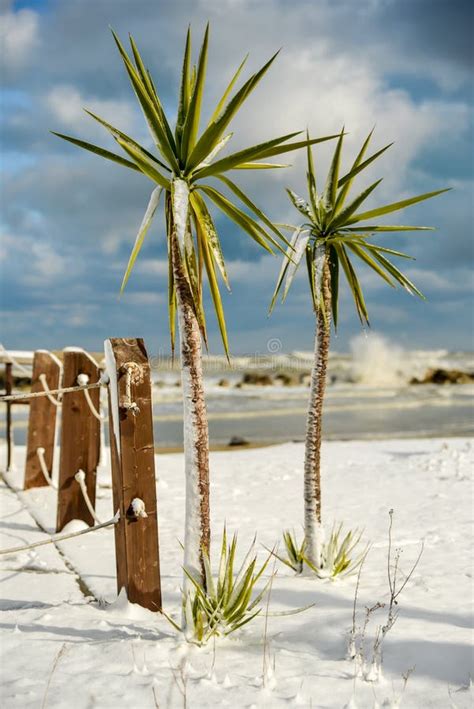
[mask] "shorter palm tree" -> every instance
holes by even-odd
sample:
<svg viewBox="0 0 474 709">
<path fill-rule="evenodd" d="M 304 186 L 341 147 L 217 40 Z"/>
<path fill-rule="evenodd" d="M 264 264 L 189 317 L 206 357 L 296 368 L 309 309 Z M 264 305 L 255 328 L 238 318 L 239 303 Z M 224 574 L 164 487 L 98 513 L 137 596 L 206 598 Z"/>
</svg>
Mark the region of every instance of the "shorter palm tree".
<svg viewBox="0 0 474 709">
<path fill-rule="evenodd" d="M 295 230 L 286 256 L 283 262 L 270 308 L 272 310 L 280 291 L 284 301 L 300 263 L 305 254 L 312 302 L 317 322 L 306 433 L 304 473 L 304 525 L 305 529 L 304 554 L 310 565 L 319 569 L 322 561 L 323 530 L 321 526 L 321 476 L 320 459 L 323 405 L 330 340 L 331 319 L 337 328 L 339 281 L 341 267 L 350 288 L 361 323 L 369 325 L 368 313 L 362 289 L 352 261 L 354 257 L 364 263 L 390 286 L 400 285 L 411 294 L 424 297 L 414 284 L 387 257 L 412 258 L 405 254 L 373 242 L 372 236 L 389 232 L 426 231 L 432 227 L 411 226 L 373 225 L 370 221 L 448 191 L 444 189 L 419 195 L 367 211 L 357 211 L 382 180 L 377 180 L 351 201 L 347 200 L 354 178 L 385 152 L 391 144 L 364 159 L 373 131 L 369 134 L 348 173 L 339 177 L 344 130 L 338 139 L 323 192 L 318 194 L 311 145 L 307 146 L 307 170 L 308 202 L 288 188 L 289 196 L 294 206 L 305 218 L 303 223 Z"/>
</svg>

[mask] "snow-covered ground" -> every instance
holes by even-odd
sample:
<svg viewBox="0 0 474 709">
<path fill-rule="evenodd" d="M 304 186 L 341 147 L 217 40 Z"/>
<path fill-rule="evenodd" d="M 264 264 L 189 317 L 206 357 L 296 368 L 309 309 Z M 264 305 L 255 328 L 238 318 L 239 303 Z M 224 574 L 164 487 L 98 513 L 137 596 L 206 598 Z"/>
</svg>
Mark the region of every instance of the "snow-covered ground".
<svg viewBox="0 0 474 709">
<path fill-rule="evenodd" d="M 467 439 L 451 439 L 327 442 L 323 446 L 324 476 L 323 503 L 328 526 L 335 518 L 350 527 L 363 527 L 372 546 L 360 579 L 358 623 L 364 622 L 364 607 L 387 600 L 388 509 L 394 508 L 394 547 L 401 547 L 401 569 L 408 571 L 424 539 L 424 552 L 415 573 L 399 598 L 399 618 L 385 640 L 382 680 L 373 684 L 355 676 L 355 665 L 346 658 L 356 578 L 335 582 L 293 576 L 288 568 L 278 563 L 269 605 L 270 613 L 316 603 L 304 613 L 286 617 L 269 616 L 266 643 L 264 639 L 265 613 L 235 635 L 202 648 L 186 644 L 163 617 L 116 599 L 113 530 L 106 529 L 64 542 L 0 558 L 2 708 L 113 708 L 179 707 L 304 707 L 323 708 L 401 706 L 408 708 L 466 708 L 471 706 L 472 572 L 471 537 L 473 444 Z M 273 547 L 284 528 L 301 529 L 303 445 L 290 443 L 269 448 L 212 453 L 211 458 L 213 527 L 216 552 L 224 521 L 229 531 L 238 530 L 240 551 L 244 552 L 256 531 L 260 543 Z M 165 611 L 178 618 L 182 554 L 178 541 L 183 535 L 184 494 L 183 459 L 179 454 L 157 456 L 161 565 Z M 15 468 L 1 485 L 0 549 L 33 542 L 46 536 L 36 523 L 52 532 L 55 520 L 55 492 L 51 487 L 15 493 L 22 485 L 24 449 L 16 449 Z M 99 473 L 98 515 L 105 521 L 113 516 L 110 475 L 106 465 Z M 372 615 L 367 633 L 367 659 L 374 632 L 387 616 L 383 608 Z M 404 673 L 413 668 L 400 702 Z"/>
</svg>

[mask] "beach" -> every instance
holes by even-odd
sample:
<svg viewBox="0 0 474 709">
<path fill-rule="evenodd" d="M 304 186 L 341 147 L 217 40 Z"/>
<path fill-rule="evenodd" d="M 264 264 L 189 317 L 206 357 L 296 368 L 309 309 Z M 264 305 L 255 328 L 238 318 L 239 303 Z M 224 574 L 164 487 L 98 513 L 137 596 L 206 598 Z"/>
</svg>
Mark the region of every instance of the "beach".
<svg viewBox="0 0 474 709">
<path fill-rule="evenodd" d="M 3 702 L 9 707 L 41 706 L 108 707 L 153 707 L 182 706 L 195 707 L 344 707 L 403 706 L 409 709 L 471 706 L 472 571 L 470 551 L 472 503 L 473 443 L 467 438 L 422 438 L 407 440 L 323 442 L 323 513 L 326 526 L 342 521 L 346 528 L 363 528 L 363 540 L 372 545 L 360 575 L 356 622 L 363 625 L 366 606 L 388 601 L 387 564 L 389 510 L 393 509 L 393 550 L 401 549 L 400 573 L 407 573 L 425 544 L 420 561 L 398 601 L 399 618 L 384 642 L 382 679 L 375 684 L 358 677 L 354 662 L 346 659 L 352 619 L 356 577 L 333 581 L 299 577 L 277 561 L 268 610 L 238 633 L 201 648 L 187 644 L 163 617 L 132 605 L 116 595 L 113 532 L 109 529 L 16 555 L 1 557 Z M 257 449 L 211 453 L 211 495 L 213 558 L 215 562 L 224 522 L 230 534 L 237 531 L 241 559 L 256 532 L 259 559 L 263 561 L 286 529 L 294 529 L 301 539 L 303 445 L 297 442 Z M 164 454 L 156 457 L 161 567 L 165 611 L 179 621 L 182 552 L 179 544 L 184 528 L 184 475 L 182 454 Z M 39 540 L 54 530 L 56 494 L 50 487 L 21 492 L 25 450 L 16 446 L 15 469 L 6 475 L 1 487 L 1 548 Z M 113 516 L 110 473 L 107 463 L 99 469 L 97 512 L 103 521 Z M 366 634 L 367 660 L 377 627 L 384 623 L 386 611 L 382 608 L 372 615 Z M 285 617 L 271 616 L 272 612 L 292 610 L 315 603 L 307 611 Z M 271 562 L 261 581 L 262 586 L 273 569 Z M 410 674 L 405 689 L 403 675 Z"/>
</svg>

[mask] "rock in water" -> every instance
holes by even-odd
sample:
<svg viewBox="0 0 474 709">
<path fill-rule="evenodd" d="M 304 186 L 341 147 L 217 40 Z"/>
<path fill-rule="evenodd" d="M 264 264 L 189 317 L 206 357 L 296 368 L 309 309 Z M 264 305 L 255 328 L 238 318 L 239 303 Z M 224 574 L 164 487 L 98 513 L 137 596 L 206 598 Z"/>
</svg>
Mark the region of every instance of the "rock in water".
<svg viewBox="0 0 474 709">
<path fill-rule="evenodd" d="M 474 373 L 464 372 L 460 370 L 437 368 L 429 368 L 422 379 L 413 378 L 410 380 L 410 384 L 462 384 L 474 382 Z"/>
<path fill-rule="evenodd" d="M 275 376 L 275 382 L 283 385 L 284 386 L 298 386 L 300 383 L 300 378 L 296 375 L 290 374 L 285 372 L 281 372 Z"/>
<path fill-rule="evenodd" d="M 248 442 L 245 438 L 238 436 L 233 436 L 230 440 L 228 444 L 229 446 L 233 447 L 249 445 L 249 440 Z"/>
<path fill-rule="evenodd" d="M 243 384 L 261 386 L 271 386 L 273 383 L 272 377 L 268 374 L 261 373 L 255 372 L 248 372 L 244 374 L 242 381 Z"/>
</svg>

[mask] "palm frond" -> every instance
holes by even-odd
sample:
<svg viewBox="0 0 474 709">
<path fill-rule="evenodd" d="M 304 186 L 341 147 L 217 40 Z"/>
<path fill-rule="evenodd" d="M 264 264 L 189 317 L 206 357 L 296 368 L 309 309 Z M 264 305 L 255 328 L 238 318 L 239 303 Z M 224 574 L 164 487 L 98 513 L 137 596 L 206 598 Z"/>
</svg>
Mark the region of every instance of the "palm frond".
<svg viewBox="0 0 474 709">
<path fill-rule="evenodd" d="M 100 147 L 82 140 L 69 136 L 53 131 L 50 132 L 60 138 L 77 146 L 121 165 L 140 172 L 140 168 L 135 163 L 128 160 L 119 155 Z"/>
<path fill-rule="evenodd" d="M 185 46 L 181 76 L 181 81 L 179 95 L 179 100 L 176 124 L 175 133 L 176 142 L 181 160 L 183 157 L 181 146 L 183 129 L 188 110 L 191 92 L 191 78 L 190 74 L 191 68 L 191 28 L 188 27 Z"/>
<path fill-rule="evenodd" d="M 184 123 L 181 140 L 181 153 L 182 157 L 189 155 L 190 151 L 194 146 L 199 127 L 202 101 L 206 74 L 209 33 L 209 23 L 206 28 L 198 62 L 195 81 Z"/>
<path fill-rule="evenodd" d="M 294 132 L 248 148 L 240 150 L 236 153 L 229 155 L 222 159 L 206 166 L 202 168 L 198 165 L 194 174 L 194 179 L 202 179 L 206 177 L 222 173 L 237 167 L 242 164 L 247 164 L 252 161 L 259 160 L 264 150 L 270 147 L 274 147 L 298 135 L 300 132 Z"/>
<path fill-rule="evenodd" d="M 247 54 L 241 63 L 232 77 L 216 107 L 213 113 L 210 118 L 209 125 L 216 121 L 220 114 L 227 100 L 245 65 L 247 61 L 249 55 Z"/>
<path fill-rule="evenodd" d="M 179 302 L 173 271 L 173 256 L 180 259 L 179 266 L 185 278 L 183 282 L 205 342 L 206 330 L 203 294 L 203 275 L 205 271 L 225 351 L 229 350 L 224 314 L 218 279 L 219 272 L 227 288 L 229 284 L 218 231 L 211 215 L 211 205 L 215 207 L 251 237 L 259 246 L 272 253 L 276 250 L 285 253 L 289 243 L 280 229 L 246 192 L 224 174 L 231 170 L 257 170 L 280 169 L 288 165 L 270 159 L 330 139 L 334 136 L 290 142 L 301 132 L 294 132 L 261 142 L 225 156 L 221 155 L 232 135 L 227 128 L 274 62 L 279 51 L 236 88 L 247 58 L 237 68 L 212 112 L 209 121 L 200 134 L 201 110 L 203 105 L 209 44 L 209 24 L 204 33 L 197 61 L 193 67 L 191 29 L 187 30 L 182 63 L 175 125 L 172 129 L 157 88 L 133 37 L 129 36 L 130 48 L 126 49 L 117 34 L 112 30 L 113 38 L 154 143 L 150 149 L 91 111 L 87 114 L 109 132 L 123 152 L 123 156 L 77 138 L 55 133 L 61 138 L 79 147 L 144 175 L 154 183 L 155 188 L 135 239 L 122 282 L 121 292 L 125 288 L 157 209 L 161 190 L 165 192 L 164 208 L 168 247 L 169 274 L 168 279 L 168 313 L 172 352 L 175 344 L 176 313 Z M 231 194 L 227 196 L 213 186 L 201 182 L 208 177 L 218 178 Z M 178 252 L 170 241 L 177 236 Z"/>
<path fill-rule="evenodd" d="M 348 174 L 349 178 L 343 181 L 339 179 L 338 184 L 339 192 L 337 196 L 334 212 L 337 213 L 343 205 L 346 197 L 350 189 L 356 174 L 355 171 L 360 165 L 365 154 L 373 134 L 374 129 L 372 129 L 367 137 L 354 161 L 352 166 Z"/>
<path fill-rule="evenodd" d="M 186 164 L 188 174 L 198 165 L 202 162 L 222 136 L 227 127 L 239 109 L 266 73 L 277 56 L 279 52 L 276 52 L 270 59 L 258 72 L 251 76 L 229 102 L 219 115 L 205 130 L 200 137 L 190 155 Z"/>
<path fill-rule="evenodd" d="M 450 190 L 452 188 L 445 188 L 406 199 L 353 216 L 352 218 L 348 220 L 347 225 L 349 225 L 368 219 L 385 215 L 405 208 L 412 205 L 426 200 Z"/>
<path fill-rule="evenodd" d="M 150 159 L 155 162 L 168 172 L 171 172 L 170 168 L 149 151 L 129 136 L 110 124 L 102 118 L 98 116 L 88 109 L 84 109 L 85 112 L 96 121 L 100 123 L 115 139 L 120 139 L 129 144 L 145 155 Z"/>
<path fill-rule="evenodd" d="M 151 134 L 158 148 L 162 154 L 169 163 L 175 173 L 179 174 L 180 169 L 175 151 L 169 141 L 169 136 L 162 122 L 153 100 L 148 93 L 140 78 L 138 73 L 132 63 L 115 32 L 111 31 L 123 61 L 131 83 L 138 100 L 140 104 Z"/>
<path fill-rule="evenodd" d="M 271 253 L 274 253 L 267 242 L 275 244 L 275 240 L 268 234 L 247 214 L 241 210 L 217 190 L 209 185 L 200 184 L 198 189 L 207 195 L 221 211 L 252 237 L 258 244 Z"/>
<path fill-rule="evenodd" d="M 363 212 L 356 212 L 382 181 L 378 180 L 364 189 L 359 195 L 347 202 L 355 177 L 370 165 L 389 148 L 391 143 L 364 159 L 374 130 L 369 133 L 348 172 L 340 179 L 339 174 L 344 133 L 344 128 L 339 135 L 328 173 L 323 193 L 319 196 L 316 191 L 316 180 L 313 157 L 309 144 L 307 146 L 307 173 L 308 201 L 287 189 L 292 204 L 306 219 L 300 228 L 309 228 L 311 235 L 306 251 L 307 268 L 313 309 L 319 312 L 322 301 L 321 284 L 317 276 L 316 260 L 319 244 L 326 244 L 326 252 L 329 263 L 331 286 L 331 308 L 334 327 L 337 328 L 338 312 L 338 299 L 340 287 L 339 271 L 341 266 L 347 280 L 361 323 L 369 325 L 368 313 L 359 279 L 350 257 L 355 256 L 392 287 L 400 285 L 412 294 L 424 297 L 411 280 L 386 258 L 385 254 L 405 258 L 411 258 L 408 254 L 370 242 L 372 235 L 393 232 L 429 231 L 432 227 L 406 225 L 380 225 L 369 223 L 372 219 L 397 211 L 439 195 L 449 190 L 442 189 L 422 194 Z M 284 279 L 290 268 L 287 256 L 282 263 L 271 305 L 271 310 Z"/>
<path fill-rule="evenodd" d="M 344 127 L 339 136 L 333 156 L 327 178 L 323 198 L 324 205 L 327 212 L 334 209 L 337 193 L 338 181 L 341 155 L 344 133 Z"/>
<path fill-rule="evenodd" d="M 336 230 L 343 225 L 347 223 L 351 216 L 377 187 L 382 182 L 381 178 L 364 190 L 338 214 L 336 212 L 336 217 L 330 221 L 329 226 L 332 230 Z"/>
<path fill-rule="evenodd" d="M 136 259 L 141 249 L 145 237 L 150 226 L 159 203 L 163 188 L 158 188 L 158 187 L 153 190 L 144 216 L 137 235 L 122 282 L 120 293 L 123 293 Z"/>
</svg>

